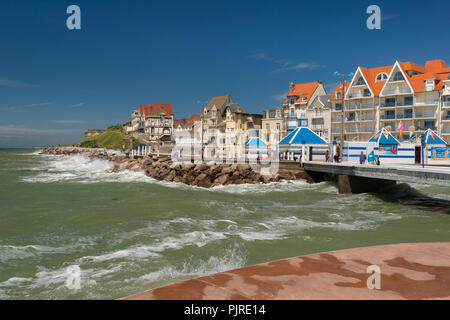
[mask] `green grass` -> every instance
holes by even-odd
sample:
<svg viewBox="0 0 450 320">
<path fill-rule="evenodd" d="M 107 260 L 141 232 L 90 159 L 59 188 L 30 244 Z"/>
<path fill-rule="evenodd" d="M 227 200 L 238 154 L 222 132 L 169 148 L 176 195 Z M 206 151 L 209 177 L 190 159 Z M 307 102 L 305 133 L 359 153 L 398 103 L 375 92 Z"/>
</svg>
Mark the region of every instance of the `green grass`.
<svg viewBox="0 0 450 320">
<path fill-rule="evenodd" d="M 88 147 L 98 146 L 102 148 L 105 148 L 117 150 L 125 150 L 131 148 L 130 141 L 133 147 L 137 147 L 138 144 L 141 144 L 139 140 L 128 136 L 124 133 L 121 125 L 115 125 L 113 126 L 109 126 L 107 130 L 92 138 L 81 142 L 80 145 L 82 147 L 90 148 Z"/>
</svg>

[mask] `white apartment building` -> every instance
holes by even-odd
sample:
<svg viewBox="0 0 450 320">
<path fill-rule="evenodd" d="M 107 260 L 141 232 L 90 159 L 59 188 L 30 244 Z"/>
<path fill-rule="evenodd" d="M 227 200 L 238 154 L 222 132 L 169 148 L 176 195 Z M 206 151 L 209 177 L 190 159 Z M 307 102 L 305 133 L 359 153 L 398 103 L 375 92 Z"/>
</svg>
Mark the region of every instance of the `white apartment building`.
<svg viewBox="0 0 450 320">
<path fill-rule="evenodd" d="M 342 122 L 342 101 L 344 104 L 344 141 L 366 141 L 381 128 L 385 127 L 389 128 L 393 135 L 401 140 L 410 140 L 410 130 L 413 139 L 418 137 L 428 128 L 435 130 L 445 141 L 450 141 L 450 93 L 449 84 L 450 69 L 443 60 L 427 61 L 424 67 L 410 62 L 395 62 L 395 65 L 376 68 L 368 68 L 358 67 L 350 83 L 346 84 L 345 90 L 339 84 L 330 99 L 331 103 L 331 139 L 340 141 Z M 401 138 L 399 127 L 402 123 L 404 127 Z M 343 101 L 341 96 L 345 93 Z"/>
</svg>

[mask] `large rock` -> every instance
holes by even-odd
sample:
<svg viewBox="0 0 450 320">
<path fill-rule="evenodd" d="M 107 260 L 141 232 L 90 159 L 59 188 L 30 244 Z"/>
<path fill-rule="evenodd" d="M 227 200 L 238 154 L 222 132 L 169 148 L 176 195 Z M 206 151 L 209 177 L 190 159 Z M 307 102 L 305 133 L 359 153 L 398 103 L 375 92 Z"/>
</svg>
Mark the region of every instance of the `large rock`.
<svg viewBox="0 0 450 320">
<path fill-rule="evenodd" d="M 208 188 L 212 186 L 212 185 L 211 181 L 209 177 L 206 173 L 202 173 L 196 177 L 194 184 L 195 184 L 201 187 Z"/>
</svg>

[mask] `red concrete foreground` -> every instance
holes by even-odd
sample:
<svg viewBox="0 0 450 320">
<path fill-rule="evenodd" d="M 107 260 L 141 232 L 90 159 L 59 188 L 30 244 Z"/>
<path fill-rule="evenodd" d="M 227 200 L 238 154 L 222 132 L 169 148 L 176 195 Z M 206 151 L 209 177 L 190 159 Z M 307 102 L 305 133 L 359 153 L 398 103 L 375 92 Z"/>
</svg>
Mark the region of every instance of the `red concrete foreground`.
<svg viewBox="0 0 450 320">
<path fill-rule="evenodd" d="M 314 254 L 271 262 L 215 274 L 166 286 L 123 298 L 123 299 L 162 300 L 191 300 L 256 299 L 260 300 L 271 299 L 417 299 L 450 299 L 450 242 L 438 242 L 434 243 L 421 243 L 399 244 L 369 247 Z M 374 276 L 373 271 L 368 273 L 366 268 L 372 264 L 380 267 L 380 289 L 367 289 L 367 279 Z M 376 284 L 375 280 L 369 283 Z"/>
</svg>

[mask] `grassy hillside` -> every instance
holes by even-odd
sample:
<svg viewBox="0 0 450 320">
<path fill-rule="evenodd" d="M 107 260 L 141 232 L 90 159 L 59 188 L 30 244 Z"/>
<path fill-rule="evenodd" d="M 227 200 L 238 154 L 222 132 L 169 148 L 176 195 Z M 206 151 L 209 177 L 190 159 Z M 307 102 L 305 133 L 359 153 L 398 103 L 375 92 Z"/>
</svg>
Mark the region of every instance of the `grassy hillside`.
<svg viewBox="0 0 450 320">
<path fill-rule="evenodd" d="M 131 146 L 135 147 L 139 144 L 141 144 L 140 141 L 132 137 L 128 136 L 124 133 L 121 125 L 115 125 L 108 128 L 102 132 L 99 129 L 99 134 L 98 134 L 79 143 L 81 147 L 89 147 L 98 146 L 104 148 L 119 150 L 126 150 L 132 147 Z"/>
</svg>

